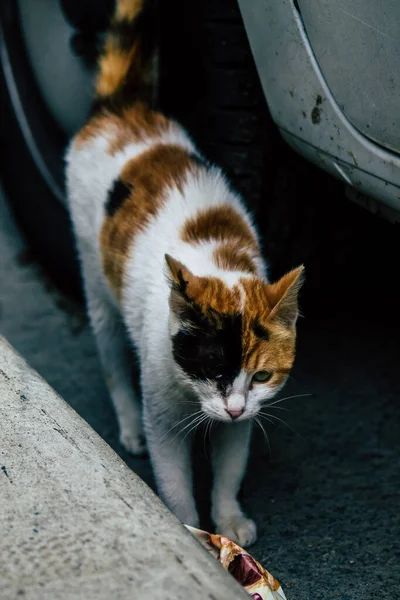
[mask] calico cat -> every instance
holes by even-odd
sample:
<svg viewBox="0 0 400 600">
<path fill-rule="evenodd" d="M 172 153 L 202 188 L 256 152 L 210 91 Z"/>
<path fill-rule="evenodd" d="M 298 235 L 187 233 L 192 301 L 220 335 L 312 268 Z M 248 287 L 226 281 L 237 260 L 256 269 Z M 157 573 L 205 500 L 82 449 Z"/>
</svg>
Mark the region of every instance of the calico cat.
<svg viewBox="0 0 400 600">
<path fill-rule="evenodd" d="M 193 430 L 199 425 L 213 421 L 212 461 L 213 465 L 212 517 L 218 531 L 246 547 L 256 540 L 256 525 L 245 516 L 236 498 L 247 463 L 252 422 L 264 404 L 282 388 L 294 361 L 298 294 L 301 283 L 303 266 L 291 271 L 276 283 L 269 283 L 257 233 L 240 197 L 233 191 L 220 169 L 206 162 L 183 127 L 152 108 L 157 84 L 156 16 L 145 0 L 117 0 L 115 12 L 99 61 L 92 116 L 71 142 L 67 154 L 67 186 L 71 217 L 75 231 L 89 315 L 118 421 L 122 446 L 134 454 L 144 453 L 146 440 L 160 496 L 181 521 L 198 527 L 198 515 L 192 491 L 191 446 Z M 135 348 L 140 362 L 142 404 L 134 394 L 126 338 Z"/>
</svg>

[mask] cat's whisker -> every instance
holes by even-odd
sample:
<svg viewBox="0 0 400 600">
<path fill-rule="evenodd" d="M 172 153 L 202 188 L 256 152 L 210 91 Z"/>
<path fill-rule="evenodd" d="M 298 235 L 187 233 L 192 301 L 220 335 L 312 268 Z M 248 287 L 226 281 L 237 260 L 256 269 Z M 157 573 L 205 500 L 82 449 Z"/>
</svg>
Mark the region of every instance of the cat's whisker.
<svg viewBox="0 0 400 600">
<path fill-rule="evenodd" d="M 211 433 L 212 429 L 216 422 L 216 420 L 212 418 L 211 417 L 210 431 L 209 429 L 210 443 L 211 441 Z"/>
<path fill-rule="evenodd" d="M 268 421 L 272 424 L 274 424 L 274 422 L 266 417 L 265 414 L 267 414 L 262 412 L 262 411 L 260 411 L 257 413 L 257 417 L 258 415 L 263 416 L 264 419 Z"/>
<path fill-rule="evenodd" d="M 208 432 L 212 421 L 211 418 L 212 417 L 208 417 L 205 430 L 205 435 L 204 437 L 206 438 Z"/>
<path fill-rule="evenodd" d="M 180 404 L 186 404 L 199 406 L 200 404 L 200 402 L 199 401 L 191 400 L 180 400 Z"/>
<path fill-rule="evenodd" d="M 178 435 L 182 433 L 194 423 L 198 422 L 197 421 L 202 419 L 203 415 L 202 411 L 199 411 L 199 414 L 196 416 L 192 415 L 190 415 L 194 417 L 193 420 L 186 424 L 178 433 Z"/>
<path fill-rule="evenodd" d="M 186 416 L 176 423 L 164 434 L 160 440 L 161 441 L 162 441 L 167 437 L 169 433 L 178 427 L 184 422 L 188 419 L 193 417 L 197 415 L 202 413 L 202 411 L 197 411 L 194 413 L 192 413 Z"/>
<path fill-rule="evenodd" d="M 188 419 L 197 415 L 202 414 L 202 411 L 200 410 L 189 414 L 184 417 L 173 426 L 174 428 L 179 426 L 181 424 Z"/>
<path fill-rule="evenodd" d="M 305 393 L 303 394 L 299 394 L 293 395 L 278 399 L 271 403 L 265 405 L 269 407 L 270 407 L 280 403 L 287 400 L 303 397 L 307 397 L 315 395 L 311 393 Z"/>
<path fill-rule="evenodd" d="M 202 411 L 198 411 L 198 414 L 192 414 L 188 416 L 193 418 L 192 419 L 192 420 L 185 424 L 185 426 L 176 433 L 172 439 L 171 442 L 173 441 L 182 434 L 185 430 L 189 428 L 200 419 L 201 419 L 203 415 Z M 177 426 L 173 427 L 176 428 L 176 427 Z"/>
<path fill-rule="evenodd" d="M 186 438 L 193 432 L 195 432 L 200 425 L 201 424 L 207 419 L 207 415 L 203 415 L 199 417 L 191 424 L 193 425 L 186 433 L 182 440 L 180 445 L 182 445 Z"/>
<path fill-rule="evenodd" d="M 205 416 L 203 412 L 201 410 L 198 415 L 190 422 L 192 423 L 186 424 L 180 432 L 181 433 L 191 426 L 190 425 L 198 422 L 204 420 Z"/>
<path fill-rule="evenodd" d="M 209 418 L 208 416 L 206 423 L 204 434 L 203 443 L 203 447 L 206 457 L 207 457 L 206 445 L 207 433 L 210 426 L 211 420 L 210 416 Z"/>
<path fill-rule="evenodd" d="M 268 446 L 270 458 L 271 458 L 272 454 L 269 438 L 260 420 L 256 417 L 254 419 L 256 423 L 261 429 L 263 433 L 264 437 L 265 440 Z"/>
<path fill-rule="evenodd" d="M 286 426 L 294 433 L 297 435 L 300 435 L 293 429 L 294 428 L 290 425 L 284 420 L 280 418 L 275 415 L 272 415 L 268 413 L 259 412 L 258 414 L 262 417 L 267 419 L 268 421 L 267 417 L 269 417 L 278 421 L 282 423 Z"/>
<path fill-rule="evenodd" d="M 181 446 L 183 442 L 186 438 L 189 433 L 195 428 L 197 421 L 197 419 L 194 419 L 196 420 L 190 422 L 187 426 L 189 429 L 183 437 L 180 444 Z M 171 441 L 172 442 L 176 440 L 184 430 L 182 430 L 177 433 Z"/>
<path fill-rule="evenodd" d="M 288 426 L 289 426 L 287 422 L 283 419 L 280 418 L 275 415 L 261 411 L 259 411 L 258 415 L 259 415 L 266 419 L 270 418 L 271 419 L 275 419 L 275 420 L 283 423 Z M 272 422 L 273 424 L 273 421 L 269 421 Z"/>
<path fill-rule="evenodd" d="M 207 434 L 208 432 L 209 441 L 211 444 L 211 431 L 215 421 L 212 417 L 209 417 L 208 420 L 205 433 L 204 445 L 206 440 Z"/>
</svg>

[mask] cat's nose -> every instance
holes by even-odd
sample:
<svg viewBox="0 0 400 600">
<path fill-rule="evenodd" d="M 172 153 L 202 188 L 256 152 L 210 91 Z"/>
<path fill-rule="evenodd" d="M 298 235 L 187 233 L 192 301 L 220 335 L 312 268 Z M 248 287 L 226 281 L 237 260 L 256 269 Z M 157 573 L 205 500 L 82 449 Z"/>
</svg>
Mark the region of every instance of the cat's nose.
<svg viewBox="0 0 400 600">
<path fill-rule="evenodd" d="M 234 421 L 236 419 L 244 413 L 244 408 L 240 408 L 242 409 L 225 409 L 226 411 L 231 417 Z"/>
</svg>

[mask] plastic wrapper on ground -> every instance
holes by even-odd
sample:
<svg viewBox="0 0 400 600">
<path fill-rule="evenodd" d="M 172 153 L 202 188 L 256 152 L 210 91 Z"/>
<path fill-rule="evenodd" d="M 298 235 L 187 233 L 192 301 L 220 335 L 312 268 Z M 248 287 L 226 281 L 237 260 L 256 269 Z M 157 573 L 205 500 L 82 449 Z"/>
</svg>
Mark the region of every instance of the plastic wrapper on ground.
<svg viewBox="0 0 400 600">
<path fill-rule="evenodd" d="M 278 581 L 257 561 L 247 552 L 229 539 L 223 536 L 206 532 L 186 525 L 187 528 L 193 535 L 220 563 L 238 582 L 248 593 L 255 600 L 286 600 L 286 597 Z"/>
</svg>

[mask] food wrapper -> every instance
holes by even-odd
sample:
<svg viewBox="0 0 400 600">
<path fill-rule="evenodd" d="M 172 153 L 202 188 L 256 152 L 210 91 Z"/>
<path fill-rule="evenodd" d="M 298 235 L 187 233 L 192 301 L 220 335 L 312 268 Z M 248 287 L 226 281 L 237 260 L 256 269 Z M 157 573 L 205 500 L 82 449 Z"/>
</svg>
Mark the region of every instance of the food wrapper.
<svg viewBox="0 0 400 600">
<path fill-rule="evenodd" d="M 254 600 L 286 600 L 286 597 L 279 583 L 264 567 L 242 548 L 226 537 L 220 535 L 214 534 L 185 525 L 186 527 L 193 535 L 221 564 L 238 581 Z"/>
</svg>

